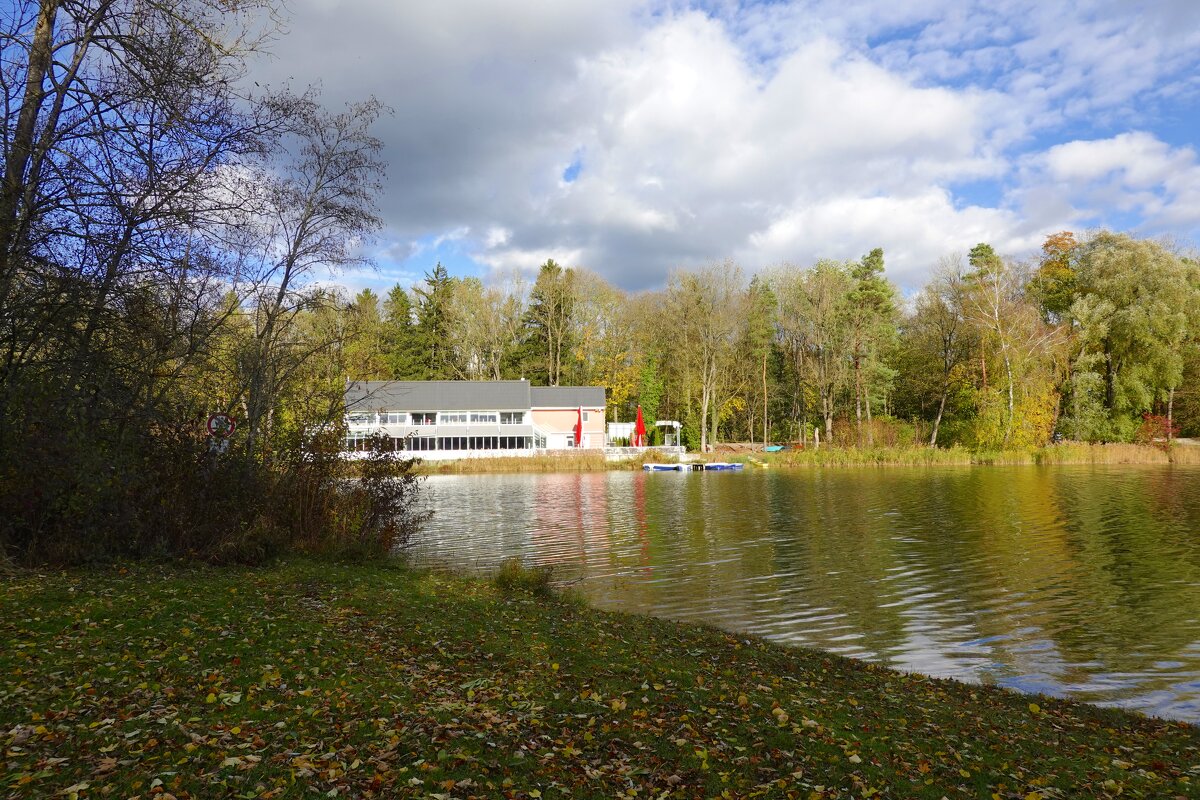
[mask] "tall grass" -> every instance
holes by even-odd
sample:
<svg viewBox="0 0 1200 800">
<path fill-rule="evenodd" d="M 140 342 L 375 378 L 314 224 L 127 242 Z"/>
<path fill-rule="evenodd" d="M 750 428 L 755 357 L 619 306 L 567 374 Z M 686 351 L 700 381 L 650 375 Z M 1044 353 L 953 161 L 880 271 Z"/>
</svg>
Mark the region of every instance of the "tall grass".
<svg viewBox="0 0 1200 800">
<path fill-rule="evenodd" d="M 945 449 L 919 448 L 823 448 L 819 450 L 787 451 L 776 454 L 755 454 L 755 458 L 771 465 L 794 467 L 881 466 L 958 466 L 1128 464 L 1200 464 L 1200 447 L 1175 444 L 1166 449 L 1155 446 L 1119 443 L 1097 444 L 1067 442 L 1038 449 L 1009 451 L 971 451 L 957 446 Z"/>
<path fill-rule="evenodd" d="M 1166 449 L 1155 446 L 1119 443 L 1099 444 L 1065 442 L 1037 449 L 1005 451 L 972 451 L 962 447 L 938 448 L 904 446 L 865 448 L 823 446 L 819 449 L 793 450 L 771 453 L 756 452 L 722 457 L 710 456 L 704 460 L 729 460 L 761 466 L 785 468 L 856 467 L 868 466 L 891 467 L 1118 464 L 1200 464 L 1200 447 L 1175 444 Z M 553 454 L 548 453 L 525 457 L 469 458 L 449 461 L 423 462 L 418 469 L 423 474 L 523 473 L 546 472 L 587 472 L 639 470 L 647 463 L 677 463 L 677 458 L 651 450 L 638 456 L 618 461 L 606 461 L 602 453 L 570 451 Z"/>
<path fill-rule="evenodd" d="M 794 451 L 766 454 L 755 454 L 755 458 L 771 466 L 800 467 L 875 466 L 922 466 L 945 465 L 969 465 L 973 463 L 971 451 L 958 447 L 943 449 L 903 447 L 850 448 L 823 447 L 819 449 Z"/>
<path fill-rule="evenodd" d="M 546 453 L 527 456 L 487 457 L 422 462 L 418 469 L 421 474 L 462 474 L 544 472 L 599 472 L 610 468 L 602 452 L 594 451 L 565 451 L 561 453 Z"/>
<path fill-rule="evenodd" d="M 1173 444 L 1168 448 L 1147 445 L 1118 443 L 1094 444 L 1075 442 L 1067 442 L 1036 451 L 1036 463 L 1051 464 L 1200 464 L 1200 447 Z"/>
</svg>

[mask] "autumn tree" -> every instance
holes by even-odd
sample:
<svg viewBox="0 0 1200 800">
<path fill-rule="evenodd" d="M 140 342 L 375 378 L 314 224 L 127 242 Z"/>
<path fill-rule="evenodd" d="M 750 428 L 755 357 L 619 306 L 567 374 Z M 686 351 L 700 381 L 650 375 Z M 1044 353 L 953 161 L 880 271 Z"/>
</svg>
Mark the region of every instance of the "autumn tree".
<svg viewBox="0 0 1200 800">
<path fill-rule="evenodd" d="M 506 287 L 486 286 L 477 278 L 467 278 L 455 283 L 448 314 L 448 333 L 456 377 L 471 380 L 501 380 L 503 368 L 517 344 L 524 311 L 519 284 Z"/>
<path fill-rule="evenodd" d="M 572 353 L 572 323 L 577 297 L 574 269 L 565 269 L 551 259 L 542 265 L 530 294 L 529 306 L 526 316 L 527 337 L 526 343 L 531 359 L 531 372 L 538 381 L 550 386 L 560 385 L 564 375 L 564 365 Z"/>
<path fill-rule="evenodd" d="M 344 332 L 347 363 L 351 366 L 357 379 L 380 380 L 390 377 L 390 369 L 387 362 L 385 340 L 386 331 L 382 315 L 379 296 L 369 288 L 364 288 L 345 307 L 346 328 Z"/>
<path fill-rule="evenodd" d="M 965 282 L 961 262 L 955 259 L 944 258 L 930 283 L 925 286 L 915 300 L 913 311 L 902 325 L 901 343 L 902 373 L 907 384 L 913 388 L 919 402 L 933 417 L 929 446 L 936 447 L 949 399 L 969 387 L 970 363 L 975 348 L 976 336 L 964 316 Z"/>
<path fill-rule="evenodd" d="M 1048 236 L 1042 246 L 1042 256 L 1035 273 L 1028 285 L 1028 294 L 1038 305 L 1047 321 L 1055 323 L 1064 321 L 1077 295 L 1077 260 L 1079 252 L 1079 244 L 1071 231 L 1063 231 Z"/>
<path fill-rule="evenodd" d="M 712 265 L 696 271 L 677 270 L 669 277 L 666 296 L 673 333 L 678 336 L 679 352 L 676 359 L 688 365 L 687 374 L 695 383 L 701 451 L 707 451 L 713 440 L 720 412 L 731 375 L 736 347 L 738 326 L 741 319 L 742 272 L 736 265 L 727 263 L 723 265 Z"/>
<path fill-rule="evenodd" d="M 573 384 L 606 386 L 610 412 L 614 415 L 629 407 L 636 393 L 637 369 L 634 360 L 633 316 L 626 294 L 590 270 L 576 268 L 575 273 L 575 287 L 576 299 L 569 338 L 573 347 L 570 378 Z"/>
<path fill-rule="evenodd" d="M 769 422 L 770 387 L 768 368 L 776 337 L 776 322 L 778 310 L 778 301 L 768 282 L 756 274 L 752 279 L 747 290 L 745 302 L 746 314 L 742 331 L 742 339 L 739 348 L 745 357 L 744 364 L 746 375 L 747 394 L 755 401 L 746 403 L 748 415 L 747 431 L 753 443 L 755 433 L 755 417 L 761 424 L 761 439 L 764 445 L 770 442 Z"/>
<path fill-rule="evenodd" d="M 853 347 L 853 339 L 848 324 L 847 304 L 854 284 L 850 265 L 824 259 L 805 271 L 790 270 L 782 274 L 783 282 L 780 286 L 780 332 L 794 369 L 795 380 L 811 387 L 818 398 L 818 412 L 823 422 L 826 443 L 831 441 L 839 394 L 846 384 Z"/>
</svg>

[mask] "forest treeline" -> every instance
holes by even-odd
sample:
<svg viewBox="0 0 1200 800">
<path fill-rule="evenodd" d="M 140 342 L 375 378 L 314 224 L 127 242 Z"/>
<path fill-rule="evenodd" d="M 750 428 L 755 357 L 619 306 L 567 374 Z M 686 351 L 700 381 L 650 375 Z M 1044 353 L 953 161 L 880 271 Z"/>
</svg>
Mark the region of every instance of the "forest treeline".
<svg viewBox="0 0 1200 800">
<path fill-rule="evenodd" d="M 589 384 L 607 387 L 610 419 L 631 420 L 638 403 L 649 420 L 680 419 L 687 444 L 698 449 L 717 441 L 822 442 L 843 446 L 959 445 L 982 450 L 1037 448 L 1057 437 L 1090 442 L 1162 439 L 1200 427 L 1196 380 L 1200 367 L 1200 264 L 1162 242 L 1099 230 L 1079 240 L 1069 231 L 1047 236 L 1039 258 L 1022 261 L 1002 257 L 986 242 L 931 266 L 931 279 L 915 296 L 904 299 L 886 276 L 884 251 L 877 248 L 856 261 L 824 260 L 809 266 L 781 266 L 750 276 L 732 262 L 674 272 L 662 290 L 627 294 L 589 270 L 545 262 L 528 287 L 518 275 L 490 286 L 475 278 L 451 278 L 439 263 L 411 290 L 397 284 L 383 299 L 366 288 L 320 326 L 341 326 L 348 334 L 340 360 L 351 379 L 492 380 L 525 377 L 537 384 Z"/>
</svg>

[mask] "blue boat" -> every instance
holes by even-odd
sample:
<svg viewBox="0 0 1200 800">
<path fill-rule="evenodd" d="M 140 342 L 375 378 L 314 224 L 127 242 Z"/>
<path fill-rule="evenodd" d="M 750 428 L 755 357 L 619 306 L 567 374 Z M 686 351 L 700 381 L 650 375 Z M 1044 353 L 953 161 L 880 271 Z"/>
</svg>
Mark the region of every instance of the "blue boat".
<svg viewBox="0 0 1200 800">
<path fill-rule="evenodd" d="M 666 464 L 648 463 L 643 465 L 644 471 L 660 472 L 667 471 L 683 471 L 687 469 L 687 465 L 681 464 Z"/>
<path fill-rule="evenodd" d="M 744 469 L 745 465 L 741 463 L 719 462 L 704 463 L 704 471 L 731 471 Z"/>
</svg>

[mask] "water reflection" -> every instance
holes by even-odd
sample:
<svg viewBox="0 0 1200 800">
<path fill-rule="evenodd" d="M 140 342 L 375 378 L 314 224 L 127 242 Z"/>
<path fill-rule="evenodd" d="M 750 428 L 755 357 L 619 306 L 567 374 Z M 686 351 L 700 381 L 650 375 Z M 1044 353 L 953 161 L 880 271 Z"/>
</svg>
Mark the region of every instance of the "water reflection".
<svg viewBox="0 0 1200 800">
<path fill-rule="evenodd" d="M 1149 713 L 1200 721 L 1200 470 L 1156 467 L 765 471 L 738 474 L 617 473 L 433 477 L 426 486 L 436 514 L 421 540 L 417 558 L 486 572 L 507 555 L 554 566 L 600 606 L 705 622 L 787 643 L 816 647 L 912 670 L 1138 708 Z"/>
</svg>

